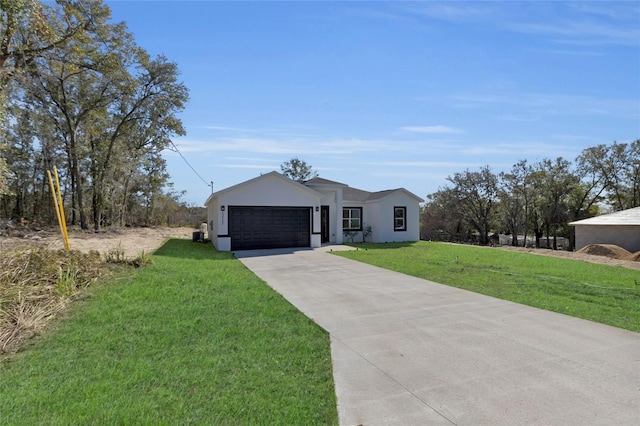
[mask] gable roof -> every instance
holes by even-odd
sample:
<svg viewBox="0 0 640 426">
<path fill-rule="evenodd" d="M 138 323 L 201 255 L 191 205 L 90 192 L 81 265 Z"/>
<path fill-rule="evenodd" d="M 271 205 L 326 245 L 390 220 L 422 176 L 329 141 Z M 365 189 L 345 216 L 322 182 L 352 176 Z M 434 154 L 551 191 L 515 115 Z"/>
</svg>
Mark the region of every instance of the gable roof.
<svg viewBox="0 0 640 426">
<path fill-rule="evenodd" d="M 318 177 L 315 177 L 311 179 L 303 182 L 304 185 L 309 185 L 313 186 L 318 185 L 323 185 L 336 186 L 347 187 L 348 185 L 338 182 Z"/>
<path fill-rule="evenodd" d="M 423 202 L 424 200 L 412 193 L 403 188 L 400 188 L 387 190 L 372 192 L 370 192 L 354 188 L 347 187 L 343 191 L 343 198 L 345 201 L 366 202 L 373 202 L 384 198 L 394 193 L 398 192 L 402 192 L 411 197 L 416 199 L 419 202 Z"/>
<path fill-rule="evenodd" d="M 223 194 L 233 191 L 244 186 L 246 186 L 258 181 L 270 178 L 280 179 L 283 183 L 291 186 L 299 190 L 305 191 L 317 197 L 321 197 L 323 195 L 315 190 L 302 184 L 290 179 L 275 171 L 273 171 L 254 178 L 226 188 L 216 192 L 210 195 L 205 202 L 205 206 L 209 204 L 209 202 Z"/>
<path fill-rule="evenodd" d="M 631 225 L 640 226 L 640 207 L 637 207 L 628 209 L 581 220 L 568 223 L 572 226 L 579 225 Z"/>
</svg>

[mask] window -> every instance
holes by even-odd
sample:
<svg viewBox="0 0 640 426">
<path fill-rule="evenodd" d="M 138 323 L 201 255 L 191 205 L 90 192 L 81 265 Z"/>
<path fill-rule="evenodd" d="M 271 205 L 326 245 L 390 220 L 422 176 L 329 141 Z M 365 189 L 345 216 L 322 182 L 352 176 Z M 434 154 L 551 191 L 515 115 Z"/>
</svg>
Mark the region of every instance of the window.
<svg viewBox="0 0 640 426">
<path fill-rule="evenodd" d="M 362 230 L 362 207 L 353 207 L 351 208 L 343 208 L 343 231 L 358 231 Z"/>
<path fill-rule="evenodd" d="M 406 231 L 406 207 L 394 207 L 394 231 Z"/>
</svg>

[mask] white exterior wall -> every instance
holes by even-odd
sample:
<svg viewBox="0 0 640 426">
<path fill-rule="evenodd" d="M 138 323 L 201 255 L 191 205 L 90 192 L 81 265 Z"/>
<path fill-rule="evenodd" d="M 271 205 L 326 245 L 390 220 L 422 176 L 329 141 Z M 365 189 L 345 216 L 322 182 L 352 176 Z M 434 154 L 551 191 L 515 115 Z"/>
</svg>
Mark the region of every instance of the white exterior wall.
<svg viewBox="0 0 640 426">
<path fill-rule="evenodd" d="M 376 203 L 378 206 L 377 211 L 376 224 L 371 223 L 374 233 L 374 242 L 380 243 L 385 242 L 394 242 L 419 241 L 419 203 L 412 197 L 400 192 L 389 195 Z M 406 231 L 394 231 L 394 207 L 406 207 Z"/>
<path fill-rule="evenodd" d="M 633 253 L 640 251 L 640 225 L 575 225 L 575 249 L 578 250 L 590 244 L 615 244 Z"/>
<path fill-rule="evenodd" d="M 363 224 L 370 224 L 366 221 L 368 221 L 369 213 L 366 205 L 362 203 L 346 201 L 343 201 L 342 206 L 340 207 L 338 219 L 339 223 L 340 230 L 340 234 L 342 235 L 344 243 L 352 243 L 350 242 L 358 243 L 362 242 L 362 233 L 358 232 L 353 238 L 344 236 L 344 232 L 342 226 L 342 219 L 343 221 L 342 212 L 342 208 L 355 207 L 362 207 L 362 216 L 361 220 Z M 367 240 L 367 242 L 371 242 L 371 235 Z"/>
<path fill-rule="evenodd" d="M 320 202 L 321 205 L 329 206 L 329 243 L 340 244 L 343 242 L 342 224 L 342 188 L 326 188 L 314 186 L 313 189 L 323 194 L 323 196 Z"/>
<path fill-rule="evenodd" d="M 312 233 L 310 239 L 312 247 L 320 247 L 320 203 L 321 199 L 320 194 L 315 194 L 310 190 L 293 182 L 289 182 L 278 176 L 264 176 L 263 178 L 248 182 L 228 191 L 223 191 L 208 202 L 208 221 L 210 229 L 210 238 L 217 250 L 222 251 L 230 251 L 231 247 L 228 224 L 229 206 L 254 206 L 277 207 L 307 207 L 312 209 Z"/>
<path fill-rule="evenodd" d="M 419 204 L 417 200 L 403 193 L 396 193 L 379 200 L 362 203 L 347 201 L 344 202 L 344 207 L 362 207 L 363 211 L 363 228 L 368 225 L 372 227 L 372 234 L 367 238 L 367 242 L 377 243 L 392 242 L 419 241 Z M 406 219 L 407 223 L 407 227 L 406 231 L 394 231 L 394 207 L 406 207 L 407 215 Z M 362 233 L 360 231 L 353 239 L 354 242 L 362 242 Z M 345 239 L 346 242 L 351 242 L 351 239 Z"/>
</svg>

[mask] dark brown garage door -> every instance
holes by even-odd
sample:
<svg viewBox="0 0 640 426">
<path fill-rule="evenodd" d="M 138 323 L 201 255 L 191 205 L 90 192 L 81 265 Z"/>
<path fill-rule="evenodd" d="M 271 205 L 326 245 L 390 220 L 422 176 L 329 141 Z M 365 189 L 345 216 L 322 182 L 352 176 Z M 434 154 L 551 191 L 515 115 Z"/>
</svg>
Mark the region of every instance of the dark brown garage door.
<svg viewBox="0 0 640 426">
<path fill-rule="evenodd" d="M 310 223 L 311 209 L 306 207 L 251 207 L 229 206 L 229 227 L 231 239 L 231 250 L 263 249 L 297 247 L 310 247 Z"/>
</svg>

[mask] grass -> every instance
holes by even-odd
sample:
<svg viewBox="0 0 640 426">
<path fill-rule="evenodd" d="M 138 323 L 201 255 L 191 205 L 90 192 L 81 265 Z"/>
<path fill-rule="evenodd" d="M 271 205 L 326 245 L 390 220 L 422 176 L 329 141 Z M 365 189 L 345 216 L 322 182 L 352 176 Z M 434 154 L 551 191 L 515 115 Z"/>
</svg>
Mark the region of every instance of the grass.
<svg viewBox="0 0 640 426">
<path fill-rule="evenodd" d="M 485 248 L 439 243 L 418 242 L 414 243 L 380 244 L 355 244 L 359 251 L 339 252 L 335 254 L 421 278 L 487 295 L 634 331 L 640 332 L 640 272 L 622 267 L 594 264 L 581 261 Z"/>
<path fill-rule="evenodd" d="M 64 320 L 56 322 L 55 330 L 39 338 L 25 350 L 0 363 L 0 411 L 3 424 L 271 424 L 338 424 L 328 335 L 227 253 L 217 253 L 210 245 L 194 244 L 186 240 L 170 240 L 154 254 L 152 265 L 134 270 L 116 282 L 91 288 L 89 297 L 75 304 Z"/>
</svg>

